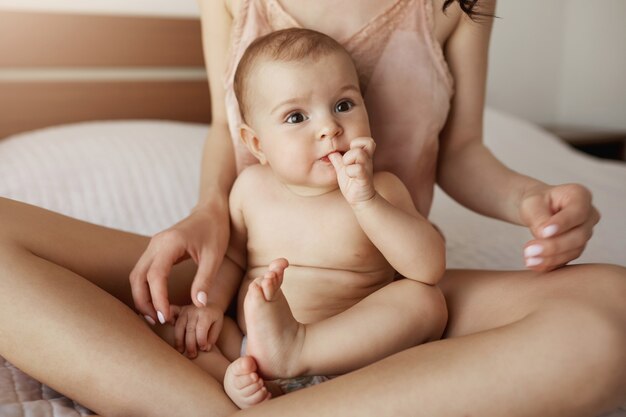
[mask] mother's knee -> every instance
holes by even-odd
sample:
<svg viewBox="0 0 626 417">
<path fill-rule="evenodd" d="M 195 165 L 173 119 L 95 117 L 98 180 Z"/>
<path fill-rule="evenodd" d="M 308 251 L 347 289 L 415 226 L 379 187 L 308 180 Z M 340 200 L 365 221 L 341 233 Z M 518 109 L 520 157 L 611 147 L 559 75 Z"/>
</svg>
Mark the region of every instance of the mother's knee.
<svg viewBox="0 0 626 417">
<path fill-rule="evenodd" d="M 544 288 L 545 292 L 540 309 L 552 309 L 552 304 L 568 306 L 575 312 L 587 318 L 581 324 L 580 331 L 602 331 L 605 337 L 619 343 L 623 343 L 625 353 L 626 350 L 626 301 L 626 268 L 617 265 L 597 264 L 590 264 L 586 265 L 577 265 L 558 271 L 562 275 L 552 283 L 546 282 Z"/>
<path fill-rule="evenodd" d="M 617 265 L 599 264 L 574 265 L 559 271 L 563 275 L 557 280 L 548 284 L 547 298 L 564 298 L 593 308 L 596 307 L 604 311 L 615 319 L 623 321 L 625 331 L 626 329 L 626 284 L 626 268 Z"/>
<path fill-rule="evenodd" d="M 605 395 L 614 396 L 616 400 L 623 399 L 626 394 L 626 387 L 622 385 L 626 377 L 626 302 L 626 268 L 614 265 L 598 265 L 571 266 L 571 276 L 564 277 L 571 279 L 570 285 L 574 289 L 568 288 L 568 280 L 564 279 L 559 287 L 553 293 L 561 296 L 551 305 L 549 301 L 543 304 L 542 309 L 557 312 L 557 316 L 562 318 L 562 328 L 555 328 L 556 332 L 570 332 L 575 343 L 568 347 L 576 352 L 580 362 L 584 365 L 590 378 L 596 375 L 595 381 L 600 384 L 594 398 Z"/>
<path fill-rule="evenodd" d="M 623 383 L 626 379 L 626 325 L 623 313 L 617 313 L 611 308 L 604 308 L 594 303 L 564 303 L 560 312 L 560 326 L 554 326 L 553 333 L 563 341 L 560 356 L 565 357 L 572 366 L 578 369 L 581 381 L 586 381 L 586 392 L 580 392 L 582 404 L 598 407 L 604 404 L 610 404 L 614 407 L 622 404 L 626 396 L 626 387 Z"/>
</svg>

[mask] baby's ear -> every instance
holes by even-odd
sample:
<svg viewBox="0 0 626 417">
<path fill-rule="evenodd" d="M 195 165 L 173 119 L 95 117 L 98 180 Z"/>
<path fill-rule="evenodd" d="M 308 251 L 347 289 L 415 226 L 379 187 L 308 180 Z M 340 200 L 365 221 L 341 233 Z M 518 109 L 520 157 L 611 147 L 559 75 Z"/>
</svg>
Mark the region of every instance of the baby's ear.
<svg viewBox="0 0 626 417">
<path fill-rule="evenodd" d="M 259 161 L 263 165 L 267 164 L 267 160 L 262 149 L 261 143 L 255 131 L 251 127 L 244 123 L 240 125 L 239 131 L 241 139 L 250 151 Z"/>
</svg>

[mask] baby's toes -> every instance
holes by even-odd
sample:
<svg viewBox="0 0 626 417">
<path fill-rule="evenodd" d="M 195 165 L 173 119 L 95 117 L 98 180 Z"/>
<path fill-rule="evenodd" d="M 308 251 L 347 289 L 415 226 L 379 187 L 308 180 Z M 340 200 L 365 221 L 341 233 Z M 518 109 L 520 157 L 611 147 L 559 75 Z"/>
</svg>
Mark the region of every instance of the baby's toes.
<svg viewBox="0 0 626 417">
<path fill-rule="evenodd" d="M 224 379 L 224 387 L 226 392 L 231 399 L 238 407 L 243 408 L 249 407 L 263 401 L 269 396 L 263 380 L 256 373 L 257 367 L 253 357 L 245 356 L 237 359 L 228 366 Z"/>
<path fill-rule="evenodd" d="M 255 383 L 259 382 L 259 377 L 255 372 L 250 374 L 242 375 L 233 375 L 232 380 L 232 384 L 237 390 L 241 390 Z"/>
<path fill-rule="evenodd" d="M 253 382 L 248 385 L 238 389 L 238 393 L 243 399 L 247 401 L 255 396 L 259 392 L 265 389 L 264 380 L 258 380 L 255 382 Z"/>
<path fill-rule="evenodd" d="M 264 275 L 261 285 L 263 291 L 264 297 L 267 301 L 272 301 L 277 291 L 281 287 L 277 276 L 275 272 L 269 272 Z"/>
<path fill-rule="evenodd" d="M 253 374 L 257 369 L 257 365 L 255 360 L 250 356 L 243 356 L 238 358 L 228 367 L 234 375 L 241 376 Z"/>
<path fill-rule="evenodd" d="M 253 406 L 262 402 L 270 398 L 267 388 L 263 385 L 260 389 L 248 396 L 244 397 L 240 408 L 245 408 Z"/>
</svg>

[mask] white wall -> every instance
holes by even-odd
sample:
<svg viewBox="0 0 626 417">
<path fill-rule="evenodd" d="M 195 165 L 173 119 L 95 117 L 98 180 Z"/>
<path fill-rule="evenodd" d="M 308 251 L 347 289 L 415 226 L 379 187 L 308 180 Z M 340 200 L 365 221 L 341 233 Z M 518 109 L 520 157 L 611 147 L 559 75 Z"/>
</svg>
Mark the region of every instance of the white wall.
<svg viewBox="0 0 626 417">
<path fill-rule="evenodd" d="M 565 17 L 565 34 L 561 69 L 562 73 L 559 103 L 558 121 L 563 122 L 606 126 L 626 131 L 626 0 L 572 1 Z"/>
<path fill-rule="evenodd" d="M 491 106 L 505 110 L 541 124 L 562 125 L 605 128 L 626 131 L 626 24 L 626 0 L 599 0 L 591 2 L 584 0 L 527 0 L 523 1 L 499 0 L 497 14 L 501 19 L 496 20 L 492 36 L 487 102 Z"/>
</svg>

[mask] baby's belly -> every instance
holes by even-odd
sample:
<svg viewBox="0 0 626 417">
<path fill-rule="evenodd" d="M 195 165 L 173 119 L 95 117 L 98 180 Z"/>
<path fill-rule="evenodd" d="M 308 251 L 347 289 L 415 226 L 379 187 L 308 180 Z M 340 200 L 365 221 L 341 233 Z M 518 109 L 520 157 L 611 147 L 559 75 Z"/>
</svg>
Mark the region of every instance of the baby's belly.
<svg viewBox="0 0 626 417">
<path fill-rule="evenodd" d="M 361 300 L 393 280 L 394 272 L 389 266 L 379 270 L 368 272 L 357 272 L 342 270 L 303 266 L 290 265 L 285 271 L 282 289 L 294 316 L 300 323 L 310 323 L 322 320 L 342 312 L 356 304 Z M 243 302 L 250 282 L 267 272 L 267 266 L 253 268 L 247 272 L 239 292 L 238 303 L 238 321 L 241 328 L 245 330 L 245 318 L 243 308 Z"/>
</svg>

